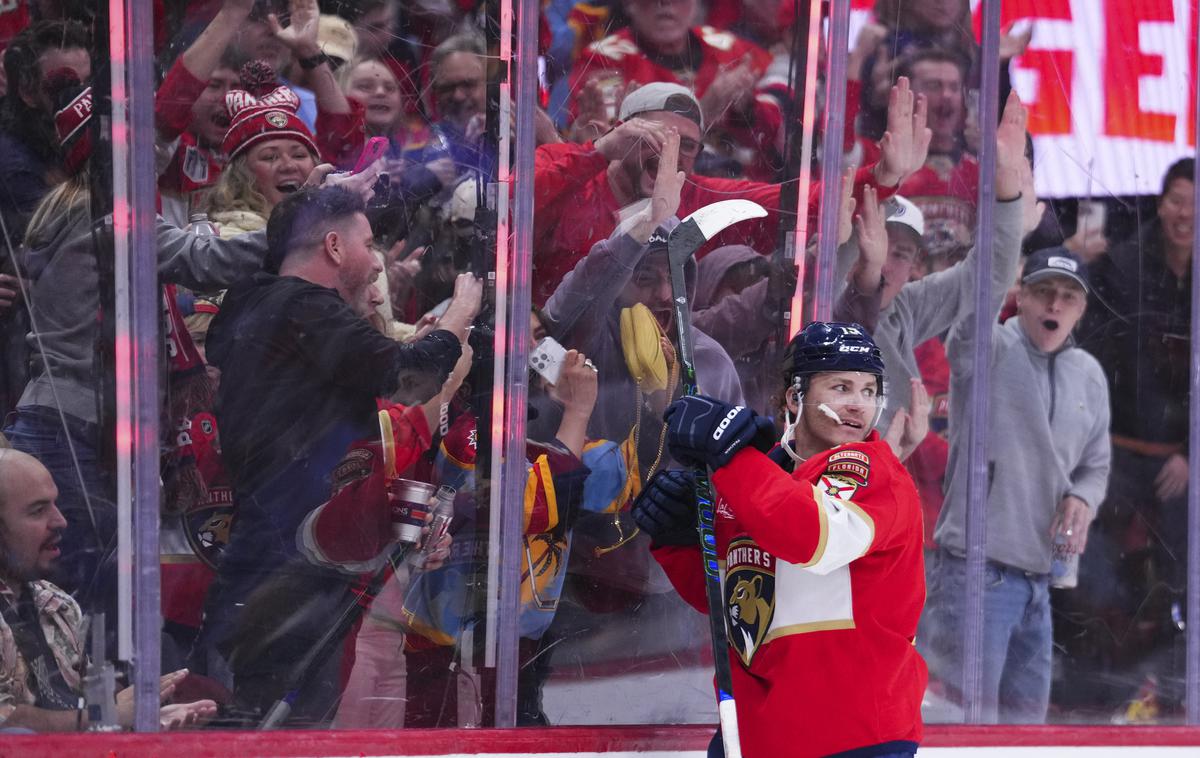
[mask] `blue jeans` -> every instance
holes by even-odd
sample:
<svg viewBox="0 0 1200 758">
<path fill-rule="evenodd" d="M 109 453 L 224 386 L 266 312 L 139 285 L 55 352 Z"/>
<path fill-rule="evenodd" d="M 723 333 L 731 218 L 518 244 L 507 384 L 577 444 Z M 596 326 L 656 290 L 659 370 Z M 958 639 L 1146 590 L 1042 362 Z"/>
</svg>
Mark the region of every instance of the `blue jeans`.
<svg viewBox="0 0 1200 758">
<path fill-rule="evenodd" d="M 1047 712 L 1051 680 L 1052 626 L 1047 574 L 1035 574 L 989 561 L 985 565 L 983 668 L 983 723 L 1044 723 Z M 917 647 L 929 665 L 930 673 L 940 679 L 955 696 L 960 695 L 963 654 L 966 560 L 939 549 L 932 556 L 928 573 L 928 597 L 917 635 Z"/>
<path fill-rule="evenodd" d="M 58 489 L 57 505 L 67 522 L 60 545 L 61 554 L 52 580 L 75 597 L 85 613 L 108 612 L 106 623 L 107 630 L 116 630 L 116 564 L 115 560 L 117 517 L 111 476 L 100 468 L 97 451 L 98 426 L 66 415 L 66 426 L 56 409 L 36 406 L 18 408 L 15 420 L 3 431 L 13 447 L 36 458 L 48 469 Z M 78 463 L 78 469 L 72 459 L 68 438 L 73 446 Z"/>
</svg>

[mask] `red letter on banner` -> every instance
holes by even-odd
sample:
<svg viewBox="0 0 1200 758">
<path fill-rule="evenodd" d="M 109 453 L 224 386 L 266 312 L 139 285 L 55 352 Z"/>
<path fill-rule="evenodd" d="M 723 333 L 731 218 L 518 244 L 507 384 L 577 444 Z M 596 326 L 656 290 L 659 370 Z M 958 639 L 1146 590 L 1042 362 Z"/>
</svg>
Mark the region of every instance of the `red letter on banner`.
<svg viewBox="0 0 1200 758">
<path fill-rule="evenodd" d="M 1164 142 L 1174 142 L 1176 120 L 1174 115 L 1142 111 L 1138 83 L 1142 76 L 1161 76 L 1163 72 L 1163 60 L 1161 55 L 1143 53 L 1139 48 L 1139 23 L 1143 21 L 1175 21 L 1171 0 L 1105 0 L 1105 27 L 1106 44 L 1103 61 L 1103 79 L 1105 95 L 1105 135 L 1136 138 Z"/>
<path fill-rule="evenodd" d="M 1071 105 L 1074 55 L 1071 50 L 1029 50 L 1016 61 L 1019 67 L 1036 71 L 1038 76 L 1036 100 L 1030 105 L 1028 128 L 1031 133 L 1037 135 L 1071 134 L 1072 129 L 1071 118 Z"/>
<path fill-rule="evenodd" d="M 1031 133 L 1039 135 L 1067 134 L 1071 132 L 1071 110 L 1074 54 L 1069 50 L 1047 50 L 1033 49 L 1016 58 L 1012 65 L 1037 72 L 1037 90 L 1029 104 L 1029 129 Z M 1072 20 L 1070 0 L 1005 0 L 1001 8 L 1001 24 L 1003 28 L 1021 19 L 1045 19 Z M 975 34 L 979 38 L 982 20 L 982 3 L 974 11 Z M 1033 31 L 1036 39 L 1036 20 Z"/>
<path fill-rule="evenodd" d="M 1196 145 L 1196 106 L 1198 73 L 1197 68 L 1197 15 L 1200 11 L 1200 5 L 1194 0 L 1190 4 L 1192 15 L 1189 25 L 1188 48 L 1188 56 L 1189 64 L 1187 72 L 1188 90 L 1188 125 L 1187 144 L 1193 147 Z"/>
</svg>

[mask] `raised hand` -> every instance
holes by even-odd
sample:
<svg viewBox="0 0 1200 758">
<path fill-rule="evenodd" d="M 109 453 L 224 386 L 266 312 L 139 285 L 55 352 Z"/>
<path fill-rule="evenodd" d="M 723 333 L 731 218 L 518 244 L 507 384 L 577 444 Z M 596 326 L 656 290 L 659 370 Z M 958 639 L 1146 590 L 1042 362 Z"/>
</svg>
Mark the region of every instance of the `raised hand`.
<svg viewBox="0 0 1200 758">
<path fill-rule="evenodd" d="M 1025 155 L 1028 113 L 1022 103 L 1014 89 L 1007 99 L 996 133 L 996 181 L 995 185 L 998 200 L 1013 200 L 1021 191 L 1021 181 L 1023 172 L 1028 169 L 1028 162 Z"/>
<path fill-rule="evenodd" d="M 380 174 L 387 169 L 387 160 L 381 157 L 361 172 L 354 174 L 336 171 L 335 167 L 331 164 L 325 163 L 317 165 L 305 180 L 303 187 L 319 187 L 337 186 L 360 195 L 366 203 L 374 196 L 374 187 Z"/>
<path fill-rule="evenodd" d="M 267 20 L 273 34 L 298 58 L 307 58 L 321 53 L 318 41 L 319 13 L 317 0 L 289 0 L 290 16 L 289 26 L 283 28 L 276 14 L 268 15 Z"/>
<path fill-rule="evenodd" d="M 451 303 L 461 303 L 468 309 L 470 317 L 474 318 L 480 311 L 482 301 L 483 281 L 471 273 L 462 273 L 457 276 L 454 286 Z"/>
<path fill-rule="evenodd" d="M 549 387 L 548 392 L 551 398 L 562 405 L 565 413 L 576 413 L 589 417 L 595 405 L 598 393 L 598 371 L 584 355 L 576 350 L 570 350 L 565 354 L 557 383 Z"/>
<path fill-rule="evenodd" d="M 1032 37 L 1033 31 L 1032 22 L 1024 32 L 1017 34 L 1012 33 L 1015 22 L 1006 26 L 1001 32 L 1001 37 L 999 45 L 999 60 L 1007 61 L 1024 53 L 1028 47 Z"/>
<path fill-rule="evenodd" d="M 425 163 L 424 167 L 436 176 L 443 187 L 453 184 L 458 175 L 458 169 L 452 158 L 448 157 L 441 157 Z"/>
<path fill-rule="evenodd" d="M 886 261 L 888 252 L 888 240 L 885 215 L 877 199 L 877 194 L 873 187 L 868 186 L 863 188 L 863 203 L 862 212 L 855 216 L 854 222 L 857 233 L 860 254 L 852 273 L 856 289 L 863 293 L 873 293 L 880 286 L 883 267 Z"/>
<path fill-rule="evenodd" d="M 1045 203 L 1038 201 L 1034 185 L 1032 168 L 1025 154 L 1027 135 L 1028 112 L 1014 90 L 1009 94 L 996 134 L 996 193 L 999 200 L 1012 200 L 1020 195 L 1022 206 L 1023 234 L 1029 234 L 1038 227 L 1045 212 Z"/>
<path fill-rule="evenodd" d="M 420 271 L 421 265 L 421 259 L 427 250 L 427 246 L 418 246 L 406 255 L 402 253 L 407 240 L 398 240 L 390 249 L 385 257 L 386 258 L 389 281 L 396 285 L 410 285 Z"/>
<path fill-rule="evenodd" d="M 924 165 L 933 133 L 927 126 L 927 104 L 924 95 L 913 95 L 907 77 L 900 77 L 890 93 L 887 114 L 887 130 L 879 143 L 881 155 L 875 170 L 875 178 L 881 186 L 896 186 L 907 176 Z"/>
<path fill-rule="evenodd" d="M 620 72 L 612 69 L 602 69 L 590 73 L 580 87 L 577 97 L 577 116 L 569 130 L 570 141 L 582 143 L 597 139 L 611 128 L 616 120 L 618 103 L 624 87 Z"/>
<path fill-rule="evenodd" d="M 862 70 L 866 60 L 873 51 L 880 48 L 880 44 L 887 36 L 889 32 L 886 26 L 876 23 L 866 23 L 860 29 L 853 48 L 850 53 L 847 60 L 847 80 L 858 81 L 862 78 Z M 882 48 L 877 58 L 885 64 L 889 64 L 886 48 Z M 887 66 L 888 80 L 890 82 L 890 65 Z M 875 68 L 879 68 L 878 62 Z"/>
<path fill-rule="evenodd" d="M 439 321 L 438 328 L 448 330 L 455 334 L 461 343 L 466 343 L 468 328 L 479 312 L 482 306 L 483 282 L 471 273 L 458 274 L 455 281 L 453 293 L 449 304 Z"/>
<path fill-rule="evenodd" d="M 911 397 L 909 410 L 901 409 L 894 415 L 884 438 L 892 449 L 898 459 L 902 461 L 906 460 L 920 444 L 928 433 L 931 402 L 927 391 L 919 378 L 914 378 L 910 380 Z"/>
<path fill-rule="evenodd" d="M 416 278 L 421 269 L 421 259 L 427 250 L 427 246 L 419 246 L 406 255 L 402 254 L 407 240 L 398 240 L 391 248 L 385 256 L 387 275 L 387 281 L 390 290 L 388 294 L 393 304 L 401 303 L 413 286 Z"/>
<path fill-rule="evenodd" d="M 706 125 L 713 125 L 721 122 L 728 112 L 741 110 L 752 96 L 757 77 L 748 56 L 743 58 L 736 67 L 721 70 L 706 90 L 700 101 Z"/>
<path fill-rule="evenodd" d="M 853 196 L 854 179 L 856 172 L 855 167 L 848 167 L 843 170 L 842 179 L 837 242 L 839 247 L 848 242 L 853 233 L 854 223 L 854 215 L 857 202 Z"/>
<path fill-rule="evenodd" d="M 654 188 L 650 204 L 650 216 L 656 225 L 677 214 L 681 199 L 681 193 L 686 177 L 685 173 L 678 170 L 678 163 L 680 143 L 680 135 L 675 128 L 667 128 L 659 159 Z"/>
<path fill-rule="evenodd" d="M 665 144 L 668 128 L 656 122 L 634 117 L 619 125 L 609 133 L 596 140 L 595 145 L 596 150 L 609 160 L 620 160 L 632 152 L 640 150 L 643 144 L 647 145 L 655 152 L 660 152 Z"/>
</svg>

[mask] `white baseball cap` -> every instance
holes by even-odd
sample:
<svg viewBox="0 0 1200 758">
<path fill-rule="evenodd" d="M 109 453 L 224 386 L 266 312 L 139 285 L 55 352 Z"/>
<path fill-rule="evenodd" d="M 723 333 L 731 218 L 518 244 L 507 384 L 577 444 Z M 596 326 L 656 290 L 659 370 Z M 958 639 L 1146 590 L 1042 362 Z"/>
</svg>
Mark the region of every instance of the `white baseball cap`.
<svg viewBox="0 0 1200 758">
<path fill-rule="evenodd" d="M 916 205 L 906 198 L 897 194 L 890 197 L 883 201 L 883 208 L 885 215 L 885 223 L 895 223 L 903 225 L 915 231 L 918 237 L 923 237 L 925 232 L 925 222 L 923 213 Z"/>
</svg>

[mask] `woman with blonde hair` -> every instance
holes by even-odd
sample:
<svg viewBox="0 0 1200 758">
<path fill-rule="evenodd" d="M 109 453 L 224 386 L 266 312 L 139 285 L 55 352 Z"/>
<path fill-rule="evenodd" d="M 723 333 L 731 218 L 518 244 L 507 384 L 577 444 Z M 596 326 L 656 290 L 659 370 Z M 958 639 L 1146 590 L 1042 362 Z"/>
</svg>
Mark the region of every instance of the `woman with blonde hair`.
<svg viewBox="0 0 1200 758">
<path fill-rule="evenodd" d="M 19 259 L 32 329 L 25 339 L 30 352 L 29 377 L 9 426 L 3 432 L 14 448 L 37 457 L 50 472 L 58 489 L 57 505 L 68 521 L 59 546 L 62 557 L 54 582 L 74 595 L 86 612 L 115 610 L 116 509 L 112 482 L 100 451 L 105 439 L 111 439 L 111 407 L 97 387 L 98 377 L 111 373 L 99 313 L 112 320 L 101 306 L 101 271 L 111 265 L 111 217 L 93 220 L 88 165 L 91 148 L 91 91 L 76 79 L 59 81 L 49 94 L 59 107 L 55 120 L 67 179 L 43 199 L 31 218 Z M 217 289 L 258 270 L 266 250 L 265 234 L 246 235 L 233 242 L 188 234 L 160 219 L 156 227 L 155 261 L 162 280 L 200 289 Z"/>
<path fill-rule="evenodd" d="M 315 138 L 297 114 L 300 102 L 295 93 L 287 86 L 275 86 L 275 73 L 262 61 L 253 61 L 242 68 L 244 90 L 232 90 L 227 96 L 230 124 L 222 145 L 222 151 L 230 159 L 208 201 L 209 215 L 223 238 L 264 228 L 272 210 L 284 196 L 298 189 L 319 162 L 319 151 Z"/>
</svg>

